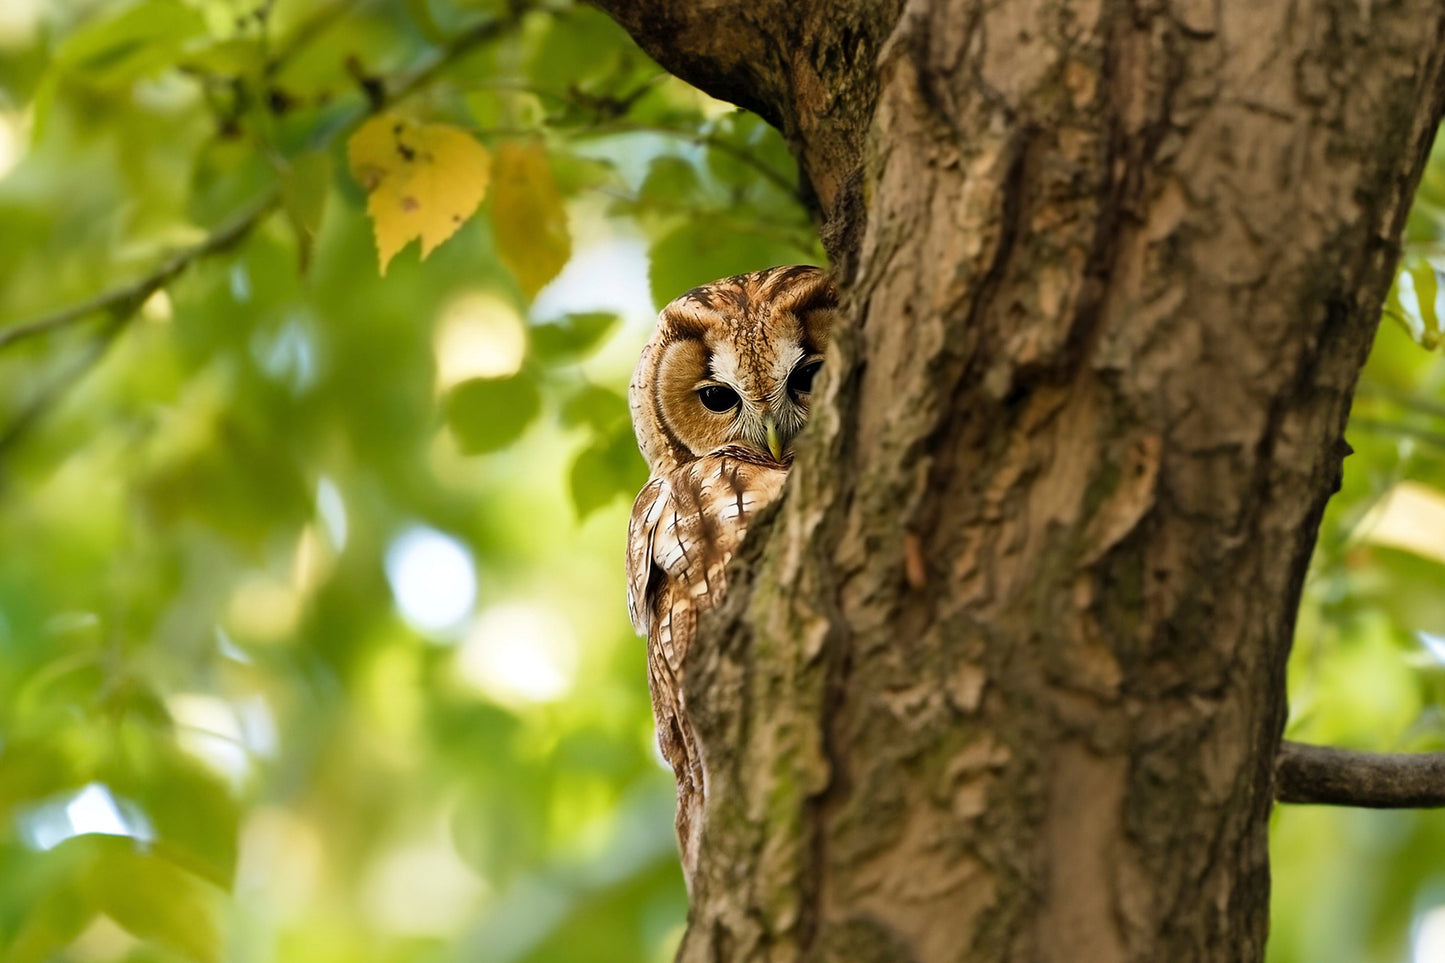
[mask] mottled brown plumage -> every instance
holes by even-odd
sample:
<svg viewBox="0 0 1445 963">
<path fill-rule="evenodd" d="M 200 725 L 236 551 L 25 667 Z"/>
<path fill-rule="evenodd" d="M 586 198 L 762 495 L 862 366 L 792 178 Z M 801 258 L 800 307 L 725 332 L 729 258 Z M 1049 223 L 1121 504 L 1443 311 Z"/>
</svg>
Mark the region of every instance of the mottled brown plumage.
<svg viewBox="0 0 1445 963">
<path fill-rule="evenodd" d="M 652 476 L 635 501 L 629 526 L 627 556 L 629 614 L 638 632 L 647 636 L 650 686 L 661 752 L 674 770 L 678 788 L 677 835 L 686 878 L 695 870 L 707 793 L 705 753 L 691 725 L 683 683 L 684 664 L 701 614 L 717 604 L 726 590 L 725 567 L 744 535 L 751 516 L 779 496 L 792 458 L 792 441 L 806 421 L 812 377 L 821 363 L 837 303 L 827 276 L 817 268 L 792 265 L 725 279 L 687 292 L 662 310 L 657 331 L 642 352 L 630 389 L 633 424 Z"/>
</svg>

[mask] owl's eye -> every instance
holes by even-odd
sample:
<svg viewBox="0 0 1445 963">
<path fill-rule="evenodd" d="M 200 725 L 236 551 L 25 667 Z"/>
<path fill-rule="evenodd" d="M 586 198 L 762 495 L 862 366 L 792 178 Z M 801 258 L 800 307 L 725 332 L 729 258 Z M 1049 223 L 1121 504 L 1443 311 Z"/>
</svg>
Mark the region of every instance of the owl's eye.
<svg viewBox="0 0 1445 963">
<path fill-rule="evenodd" d="M 722 385 L 708 385 L 698 389 L 697 393 L 703 405 L 711 411 L 718 413 L 726 412 L 737 406 L 740 400 L 737 392 L 730 388 Z"/>
<path fill-rule="evenodd" d="M 822 360 L 817 360 L 798 366 L 789 376 L 787 385 L 790 392 L 796 395 L 806 394 L 811 391 L 814 379 L 822 364 Z"/>
</svg>

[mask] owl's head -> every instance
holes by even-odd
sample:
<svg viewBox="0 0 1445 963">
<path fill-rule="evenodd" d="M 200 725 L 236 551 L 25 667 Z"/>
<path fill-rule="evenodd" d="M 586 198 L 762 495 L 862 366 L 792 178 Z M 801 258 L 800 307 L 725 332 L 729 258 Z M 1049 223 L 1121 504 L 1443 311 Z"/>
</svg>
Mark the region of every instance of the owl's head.
<svg viewBox="0 0 1445 963">
<path fill-rule="evenodd" d="M 667 471 L 725 446 L 742 444 L 784 462 L 791 457 L 792 441 L 806 422 L 813 381 L 821 365 L 837 305 L 835 290 L 822 270 L 811 266 L 783 266 L 725 279 L 690 290 L 662 309 L 657 330 L 644 349 L 630 385 L 630 404 L 639 446 L 654 474 Z"/>
</svg>

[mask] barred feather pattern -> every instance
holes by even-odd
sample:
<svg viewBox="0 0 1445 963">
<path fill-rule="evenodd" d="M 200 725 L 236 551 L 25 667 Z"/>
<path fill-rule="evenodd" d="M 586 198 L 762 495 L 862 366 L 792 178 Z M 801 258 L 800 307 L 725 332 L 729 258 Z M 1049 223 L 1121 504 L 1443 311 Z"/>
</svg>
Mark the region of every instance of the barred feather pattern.
<svg viewBox="0 0 1445 963">
<path fill-rule="evenodd" d="M 660 750 L 676 775 L 678 799 L 676 830 L 685 876 L 690 880 L 696 864 L 706 790 L 704 759 L 688 714 L 683 683 L 684 660 L 702 614 L 720 603 L 726 589 L 726 565 L 745 535 L 750 518 L 778 497 L 786 477 L 787 466 L 751 449 L 728 446 L 651 480 L 635 500 L 628 531 L 628 606 L 635 629 L 648 637 L 649 682 Z"/>
<path fill-rule="evenodd" d="M 837 311 L 837 295 L 827 273 L 812 266 L 788 265 L 722 279 L 685 292 L 662 309 L 655 332 L 643 348 L 629 388 L 629 405 L 639 448 L 649 466 L 650 478 L 634 505 L 627 536 L 628 611 L 638 632 L 647 638 L 649 681 L 661 753 L 674 770 L 678 794 L 676 826 L 685 879 L 691 889 L 703 838 L 708 804 L 706 745 L 699 744 L 686 694 L 685 667 L 698 642 L 699 618 L 721 601 L 726 590 L 726 568 L 756 513 L 778 497 L 792 461 L 792 443 L 807 422 L 814 377 L 820 369 Z"/>
</svg>

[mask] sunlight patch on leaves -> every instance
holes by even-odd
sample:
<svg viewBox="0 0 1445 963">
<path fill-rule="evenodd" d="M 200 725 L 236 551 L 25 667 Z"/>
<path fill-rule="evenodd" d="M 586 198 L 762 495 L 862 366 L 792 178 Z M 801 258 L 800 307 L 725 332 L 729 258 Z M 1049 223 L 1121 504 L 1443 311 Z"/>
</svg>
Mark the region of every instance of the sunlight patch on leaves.
<svg viewBox="0 0 1445 963">
<path fill-rule="evenodd" d="M 1440 297 L 1439 272 L 1429 259 L 1417 253 L 1406 253 L 1387 299 L 1386 314 L 1403 324 L 1415 341 L 1428 350 L 1434 350 L 1441 342 Z"/>
</svg>

